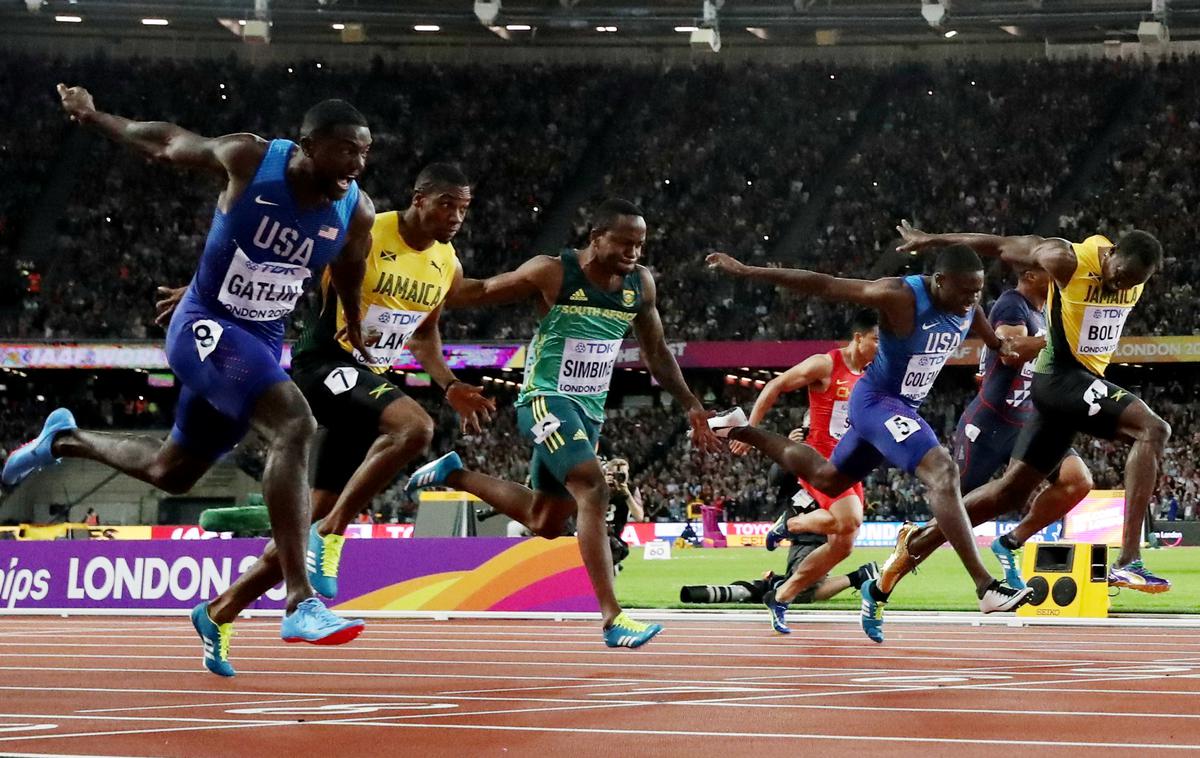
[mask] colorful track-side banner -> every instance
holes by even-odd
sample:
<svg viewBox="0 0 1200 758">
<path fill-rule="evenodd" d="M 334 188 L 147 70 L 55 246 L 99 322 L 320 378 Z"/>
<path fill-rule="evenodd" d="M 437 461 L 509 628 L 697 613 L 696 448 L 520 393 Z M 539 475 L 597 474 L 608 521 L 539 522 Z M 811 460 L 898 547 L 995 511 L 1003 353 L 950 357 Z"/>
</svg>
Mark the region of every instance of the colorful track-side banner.
<svg viewBox="0 0 1200 758">
<path fill-rule="evenodd" d="M 338 610 L 594 611 L 598 609 L 574 539 L 426 538 L 357 540 L 345 546 L 339 578 L 339 597 L 329 604 Z M 215 539 L 207 540 L 86 541 L 21 542 L 0 540 L 0 609 L 105 609 L 124 610 L 185 609 L 217 595 L 256 561 L 267 541 L 260 539 Z M 284 593 L 278 586 L 252 607 L 259 609 L 281 609 Z"/>
<path fill-rule="evenodd" d="M 168 368 L 164 351 L 159 342 L 115 343 L 83 343 L 22 342 L 0 344 L 0 368 L 20 369 L 25 368 L 99 369 L 112 368 L 159 370 Z M 787 368 L 812 355 L 822 353 L 842 345 L 839 341 L 809 340 L 777 341 L 753 340 L 749 341 L 711 341 L 669 342 L 668 347 L 683 368 Z M 1200 335 L 1183 336 L 1123 337 L 1119 344 L 1113 362 L 1132 364 L 1182 362 L 1200 362 Z M 445 343 L 443 352 L 450 368 L 523 369 L 526 348 L 523 343 L 496 342 L 492 343 Z M 948 361 L 953 365 L 977 365 L 982 342 L 973 338 L 964 342 Z M 642 368 L 640 348 L 635 341 L 627 341 L 622 346 L 617 365 L 621 368 Z M 392 367 L 398 370 L 417 370 L 421 367 L 409 352 L 405 350 Z M 290 367 L 291 343 L 284 346 L 281 365 Z"/>
</svg>

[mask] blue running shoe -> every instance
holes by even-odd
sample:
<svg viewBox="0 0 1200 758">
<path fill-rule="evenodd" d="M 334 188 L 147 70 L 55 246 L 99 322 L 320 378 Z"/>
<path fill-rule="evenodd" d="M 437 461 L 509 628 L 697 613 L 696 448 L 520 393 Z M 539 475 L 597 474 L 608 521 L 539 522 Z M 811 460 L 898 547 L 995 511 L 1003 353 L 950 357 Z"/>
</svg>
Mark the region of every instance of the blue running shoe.
<svg viewBox="0 0 1200 758">
<path fill-rule="evenodd" d="M 778 634 L 790 634 L 791 630 L 786 623 L 786 613 L 789 607 L 787 603 L 777 602 L 774 590 L 769 590 L 764 597 L 764 603 L 770 613 L 772 627 Z"/>
<path fill-rule="evenodd" d="M 788 538 L 787 522 L 789 518 L 789 511 L 785 510 L 776 520 L 766 534 L 765 539 L 765 546 L 767 551 L 774 551 L 778 546 L 780 541 Z"/>
<path fill-rule="evenodd" d="M 412 497 L 416 490 L 428 487 L 445 485 L 448 477 L 453 472 L 464 468 L 460 457 L 456 452 L 452 451 L 439 458 L 418 468 L 411 476 L 405 488 L 406 494 Z"/>
<path fill-rule="evenodd" d="M 1166 592 L 1172 588 L 1169 580 L 1155 575 L 1146 568 L 1139 558 L 1123 566 L 1113 565 L 1108 574 L 1108 585 L 1154 594 Z"/>
<path fill-rule="evenodd" d="M 345 541 L 344 535 L 337 534 L 321 535 L 318 531 L 318 522 L 310 527 L 306 557 L 306 567 L 310 582 L 316 592 L 326 598 L 335 598 L 338 589 L 337 580 L 341 554 Z"/>
<path fill-rule="evenodd" d="M 201 639 L 203 647 L 203 662 L 205 667 L 214 674 L 225 677 L 234 677 L 236 673 L 228 660 L 229 645 L 233 632 L 233 623 L 219 624 L 212 621 L 208 613 L 208 602 L 203 602 L 192 608 L 191 617 L 193 625 Z"/>
<path fill-rule="evenodd" d="M 998 537 L 991 544 L 991 550 L 995 555 L 1005 574 L 1005 583 L 1015 590 L 1023 590 L 1026 586 L 1020 573 L 1016 553 L 1002 544 Z"/>
<path fill-rule="evenodd" d="M 284 616 L 281 627 L 281 638 L 288 643 L 303 642 L 320 645 L 337 645 L 349 642 L 357 637 L 364 630 L 364 622 L 359 619 L 345 619 L 330 612 L 319 599 L 312 597 L 300 602 L 293 614 Z"/>
<path fill-rule="evenodd" d="M 645 644 L 662 631 L 663 627 L 658 624 L 647 624 L 635 621 L 623 612 L 617 616 L 609 627 L 605 628 L 603 633 L 605 644 L 609 647 L 618 647 L 637 648 Z"/>
<path fill-rule="evenodd" d="M 870 579 L 861 586 L 861 610 L 860 617 L 862 629 L 873 642 L 880 643 L 884 642 L 883 627 L 883 614 L 886 603 L 875 599 L 872 592 L 877 583 L 877 579 Z"/>
<path fill-rule="evenodd" d="M 18 448 L 9 455 L 0 474 L 0 483 L 7 487 L 14 487 L 31 474 L 42 468 L 61 460 L 54 457 L 51 448 L 55 437 L 62 432 L 76 429 L 77 425 L 71 412 L 65 408 L 57 408 L 48 415 L 41 431 L 37 437 Z"/>
</svg>

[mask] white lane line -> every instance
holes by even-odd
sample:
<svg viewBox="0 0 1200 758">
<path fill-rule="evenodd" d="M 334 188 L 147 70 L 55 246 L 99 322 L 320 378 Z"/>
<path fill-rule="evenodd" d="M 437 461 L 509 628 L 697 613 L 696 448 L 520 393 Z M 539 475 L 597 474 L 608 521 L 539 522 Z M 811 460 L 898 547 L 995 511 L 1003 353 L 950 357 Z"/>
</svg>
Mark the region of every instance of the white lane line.
<svg viewBox="0 0 1200 758">
<path fill-rule="evenodd" d="M 397 723 L 379 722 L 359 722 L 354 719 L 332 722 L 316 722 L 396 728 L 443 729 L 580 734 L 732 738 L 741 740 L 754 739 L 799 740 L 827 740 L 831 741 L 969 745 L 986 745 L 1064 748 L 1095 748 L 1160 750 L 1200 750 L 1200 744 L 1131 743 L 1005 739 L 918 737 L 799 733 L 750 733 L 684 730 L 616 729 L 498 725 L 482 725 L 406 722 Z"/>
<path fill-rule="evenodd" d="M 1093 655 L 1110 652 L 1140 657 L 1126 662 L 1141 662 L 1169 651 L 1147 649 L 1131 651 L 1126 646 L 1110 647 L 1087 646 L 1084 651 L 1078 642 L 1058 645 L 1032 645 L 1028 647 L 1000 647 L 980 644 L 959 647 L 892 644 L 887 649 L 894 652 L 977 652 L 983 649 L 990 653 L 1013 653 L 1023 655 L 1031 653 Z M 807 651 L 828 650 L 859 654 L 864 650 L 862 640 L 849 641 L 844 644 L 815 644 L 803 639 L 792 641 L 763 635 L 753 642 L 725 643 L 705 643 L 657 639 L 653 647 L 657 652 L 667 648 L 694 648 L 715 649 L 725 656 L 752 657 L 763 653 L 741 652 L 723 652 L 727 648 L 740 651 L 757 649 L 769 651 L 793 650 L 798 647 Z M 355 649 L 384 652 L 468 652 L 474 650 L 486 652 L 503 651 L 524 654 L 539 654 L 549 646 L 579 645 L 583 640 L 490 641 L 510 644 L 503 648 L 457 647 L 470 639 L 439 640 L 433 638 L 416 643 L 427 645 L 445 642 L 439 647 L 420 647 L 415 644 L 397 646 L 381 644 L 383 640 L 363 639 L 355 643 Z M 38 649 L 117 648 L 144 649 L 174 648 L 184 641 L 195 643 L 195 635 L 180 635 L 160 641 L 144 641 L 144 637 L 133 641 L 114 640 L 98 642 L 47 642 L 32 640 L 17 642 L 0 642 L 0 648 L 19 648 L 26 652 Z M 278 649 L 279 637 L 240 635 L 237 649 Z M 554 652 L 565 654 L 604 653 L 608 651 L 602 648 L 595 650 L 562 650 Z M 694 656 L 694 651 L 663 651 L 659 655 Z M 918 660 L 945 659 L 945 656 L 909 656 Z M 272 642 L 276 644 L 246 644 L 247 640 Z M 949 660 L 980 660 L 957 657 Z M 845 657 L 830 653 L 825 657 Z M 527 645 L 530 649 L 520 649 L 518 645 Z"/>
<path fill-rule="evenodd" d="M 206 703 L 194 703 L 175 705 L 148 705 L 128 707 L 92 709 L 82 709 L 74 711 L 79 714 L 106 713 L 132 711 L 166 710 L 175 709 L 186 709 L 243 705 L 265 705 L 310 702 L 318 702 L 324 699 L 320 697 L 313 698 L 298 698 Z"/>
<path fill-rule="evenodd" d="M 890 705 L 885 709 L 889 712 L 929 713 L 942 715 L 951 714 L 973 714 L 1025 716 L 1045 716 L 1056 717 L 1105 718 L 1120 717 L 1162 719 L 1200 719 L 1200 714 L 1194 713 L 1129 712 L 1117 711 L 1065 711 L 1049 710 L 965 708 L 957 705 L 939 708 L 903 707 Z M 808 710 L 826 710 L 862 712 L 862 705 L 845 706 L 786 703 L 729 703 L 708 701 L 702 704 L 723 707 L 779 708 Z M 700 701 L 682 701 L 674 704 L 690 706 Z"/>
<path fill-rule="evenodd" d="M 428 678 L 437 679 L 473 679 L 512 681 L 591 681 L 590 677 L 460 674 L 454 673 L 416 674 L 409 672 L 278 670 L 243 670 L 243 674 L 266 676 L 293 676 L 377 679 Z M 31 673 L 43 673 L 47 671 L 167 674 L 193 674 L 210 678 L 210 674 L 203 674 L 193 669 L 118 668 L 108 667 L 16 667 L 0 666 L 0 670 L 10 670 Z M 1121 690 L 1088 689 L 1076 687 L 1049 687 L 1038 684 L 1039 691 L 1045 691 L 1156 695 L 1162 693 L 1190 696 L 1200 696 L 1200 691 Z M 1148 678 L 1132 676 L 1079 680 L 1068 683 L 1084 685 L 1099 681 L 1132 681 Z M 857 687 L 853 684 L 798 682 L 795 687 Z M 882 692 L 895 692 L 914 691 L 912 687 L 888 689 Z M 875 691 L 879 688 L 866 685 L 856 685 L 863 690 Z M 23 691 L 47 689 L 43 687 L 17 687 Z M 574 666 L 603 666 L 609 664 L 568 664 Z M 692 683 L 698 680 L 656 680 Z M 1029 686 L 1029 682 L 1013 682 L 1019 686 Z M 842 694 L 859 694 L 859 690 L 852 690 Z M 468 665 L 478 665 L 482 662 L 468 662 Z M 494 665 L 512 665 L 496 661 Z M 933 689 L 948 689 L 945 685 Z M 679 669 L 675 665 L 664 668 Z M 86 689 L 77 687 L 68 689 L 79 690 Z M 304 693 L 277 693 L 283 695 Z M 644 663 L 638 668 L 647 668 Z"/>
<path fill-rule="evenodd" d="M 556 666 L 616 666 L 613 652 L 600 647 L 586 650 L 554 650 L 554 656 L 593 656 L 610 658 L 610 662 L 548 661 L 546 650 L 517 650 L 509 648 L 483 648 L 479 647 L 447 648 L 400 647 L 388 648 L 356 646 L 355 650 L 362 652 L 455 654 L 455 660 L 421 658 L 416 660 L 401 659 L 389 656 L 366 658 L 357 657 L 315 658 L 307 656 L 283 660 L 306 664 L 316 660 L 346 663 L 398 663 L 471 665 L 496 663 L 488 660 L 460 660 L 465 655 L 482 655 L 535 656 L 537 661 L 509 661 L 513 665 Z M 933 656 L 901 655 L 872 655 L 872 661 L 937 662 L 986 662 L 990 665 L 1001 665 L 1001 661 L 989 656 Z M 822 659 L 843 660 L 851 657 L 843 654 L 798 652 L 783 643 L 773 648 L 780 658 L 814 660 Z M 1103 660 L 1079 659 L 1065 661 L 1075 666 L 1115 664 L 1146 664 L 1148 660 L 1107 658 Z M 64 653 L 37 653 L 23 650 L 9 653 L 0 652 L 0 659 L 13 658 L 21 659 L 38 658 L 61 659 Z M 180 655 L 160 655 L 107 653 L 106 658 L 140 660 L 178 660 Z M 654 654 L 655 659 L 668 658 L 695 659 L 698 654 L 693 652 L 660 651 Z M 762 659 L 773 657 L 764 653 L 719 652 L 722 658 L 740 658 Z M 685 663 L 688 669 L 729 670 L 731 665 Z M 263 657 L 236 655 L 236 661 L 281 660 L 279 655 Z M 639 668 L 676 668 L 685 664 L 659 663 L 655 664 L 639 664 Z M 758 666 L 739 664 L 738 668 L 778 670 L 780 664 Z M 244 646 L 239 649 L 281 650 L 279 645 L 266 646 Z M 104 649 L 136 648 L 141 646 L 103 645 Z M 1056 661 L 1041 659 L 1026 659 L 1036 663 L 1064 662 L 1060 656 Z"/>
<path fill-rule="evenodd" d="M 858 685 L 850 683 L 839 683 L 826 685 L 847 688 L 843 691 L 835 691 L 795 693 L 785 693 L 766 696 L 743 696 L 689 701 L 693 704 L 700 705 L 782 699 L 896 694 L 910 692 L 941 692 L 955 690 L 992 690 L 1017 689 L 1021 691 L 1052 691 L 1057 685 L 1080 683 L 1091 684 L 1099 682 L 1135 681 L 1161 678 L 1156 676 L 1141 677 L 1137 676 L 1113 676 L 1081 682 L 1077 680 L 1051 680 L 1040 682 L 1017 681 L 1013 680 L 981 684 L 949 684 L 937 683 L 914 686 Z M 797 683 L 793 686 L 822 686 L 810 683 Z M 1072 692 L 1084 690 L 1063 689 Z M 1192 694 L 1200 695 L 1199 690 Z"/>
<path fill-rule="evenodd" d="M 85 755 L 79 754 L 45 753 L 16 753 L 7 751 L 3 753 L 3 758 L 155 758 L 152 756 L 121 756 L 111 755 L 89 754 Z"/>
<path fill-rule="evenodd" d="M 1152 644 L 1171 649 L 1200 649 L 1200 643 L 1179 642 L 1177 635 L 1140 632 L 1134 628 L 1116 632 L 1099 632 L 1073 627 L 1062 627 L 1049 632 L 1042 628 L 1021 627 L 1010 630 L 993 627 L 973 627 L 964 622 L 962 631 L 941 627 L 925 630 L 900 627 L 896 630 L 895 641 L 933 642 L 942 639 L 965 638 L 973 642 L 1011 642 L 1015 643 L 1056 642 L 1067 644 L 1081 639 L 1106 638 L 1132 646 L 1131 639 L 1161 639 L 1165 642 Z M 530 631 L 552 631 L 558 636 L 595 637 L 594 622 L 563 622 L 544 624 L 528 621 L 493 622 L 483 624 L 454 621 L 404 623 L 372 618 L 368 623 L 369 628 L 381 634 L 401 636 L 411 634 L 517 637 L 527 636 Z M 713 639 L 754 638 L 760 635 L 747 627 L 748 622 L 732 622 L 726 626 L 702 626 L 683 621 L 669 620 L 667 629 L 702 637 L 696 632 L 715 632 L 704 637 Z M 801 619 L 792 626 L 806 639 L 839 640 L 849 641 L 862 639 L 858 630 L 837 634 L 826 624 L 804 626 Z M 126 622 L 125 627 L 138 631 L 180 632 L 179 637 L 190 636 L 181 632 L 181 624 L 147 627 L 144 623 Z M 279 629 L 277 624 L 241 619 L 237 627 L 253 633 L 259 630 L 266 632 Z M 84 629 L 65 627 L 46 630 L 30 622 L 30 630 L 46 635 L 73 635 Z M 112 624 L 86 631 L 113 631 Z M 17 636 L 26 632 L 0 632 L 0 636 Z M 6 626 L 19 619 L 5 619 Z M 520 631 L 504 630 L 519 625 Z M 1148 647 L 1146 642 L 1135 647 Z"/>
<path fill-rule="evenodd" d="M 212 725 L 202 725 L 179 727 L 157 727 L 146 729 L 139 729 L 100 731 L 92 731 L 77 733 L 61 733 L 55 734 L 4 738 L 0 738 L 0 742 L 24 741 L 44 739 L 63 739 L 79 737 L 86 738 L 113 736 L 152 734 L 159 734 L 171 732 L 186 732 L 241 729 L 246 728 L 260 728 L 274 726 L 291 726 L 299 723 L 295 721 L 231 723 Z"/>
<path fill-rule="evenodd" d="M 59 714 L 52 715 L 15 713 L 0 713 L 0 718 L 27 719 L 49 719 L 83 721 L 107 721 L 193 723 L 216 724 L 237 724 L 246 723 L 246 719 L 220 718 L 197 718 L 193 717 L 119 716 L 112 715 L 100 716 L 94 716 Z M 273 725 L 277 723 L 294 723 L 290 721 L 283 721 L 255 719 L 254 722 L 266 725 Z"/>
</svg>

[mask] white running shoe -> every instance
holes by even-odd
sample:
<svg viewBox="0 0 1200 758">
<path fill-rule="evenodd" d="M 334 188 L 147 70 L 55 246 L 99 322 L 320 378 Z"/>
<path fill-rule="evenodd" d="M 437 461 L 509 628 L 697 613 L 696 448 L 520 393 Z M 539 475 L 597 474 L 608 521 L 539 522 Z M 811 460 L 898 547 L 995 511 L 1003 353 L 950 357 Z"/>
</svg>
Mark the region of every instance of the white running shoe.
<svg viewBox="0 0 1200 758">
<path fill-rule="evenodd" d="M 980 598 L 979 603 L 981 612 L 986 614 L 996 612 L 1013 611 L 1028 602 L 1033 590 L 1028 587 L 1018 590 L 994 580 Z"/>
<path fill-rule="evenodd" d="M 708 423 L 710 427 L 716 436 L 722 438 L 727 438 L 731 430 L 743 427 L 748 426 L 748 419 L 742 408 L 737 407 L 725 413 L 709 418 Z"/>
</svg>

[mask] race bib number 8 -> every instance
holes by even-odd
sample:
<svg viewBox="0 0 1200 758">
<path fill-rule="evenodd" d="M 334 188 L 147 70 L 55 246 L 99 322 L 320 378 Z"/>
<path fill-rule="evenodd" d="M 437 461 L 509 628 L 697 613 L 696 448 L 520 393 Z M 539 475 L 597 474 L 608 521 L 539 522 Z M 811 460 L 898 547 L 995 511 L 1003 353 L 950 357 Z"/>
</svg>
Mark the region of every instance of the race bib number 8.
<svg viewBox="0 0 1200 758">
<path fill-rule="evenodd" d="M 223 328 L 220 323 L 209 319 L 202 319 L 192 324 L 195 345 L 201 362 L 205 361 L 208 356 L 214 351 L 223 333 Z"/>
<path fill-rule="evenodd" d="M 1088 306 L 1084 311 L 1080 326 L 1078 342 L 1078 354 L 1083 355 L 1110 355 L 1116 352 L 1125 321 L 1130 313 L 1130 308 L 1095 306 Z"/>
<path fill-rule="evenodd" d="M 557 388 L 560 393 L 575 395 L 594 395 L 606 393 L 610 385 L 615 364 L 623 340 L 582 340 L 567 338 L 563 347 L 562 360 Z"/>
<path fill-rule="evenodd" d="M 283 263 L 251 261 L 239 247 L 234 253 L 217 298 L 233 317 L 250 321 L 273 321 L 289 315 L 295 308 L 303 292 L 304 283 L 311 275 L 309 268 L 299 265 Z"/>
</svg>

